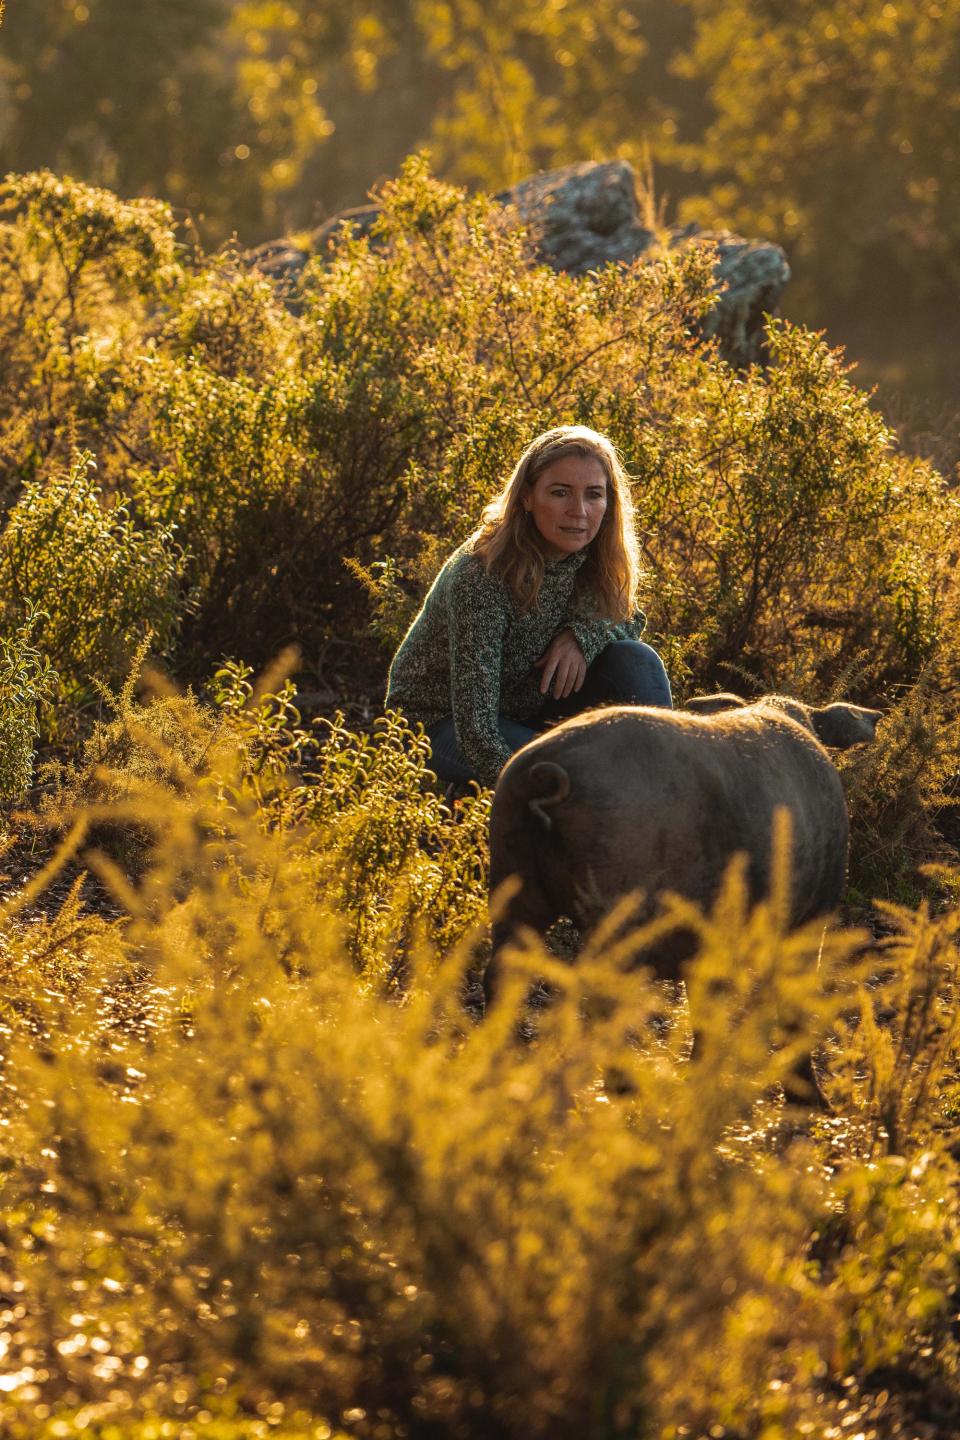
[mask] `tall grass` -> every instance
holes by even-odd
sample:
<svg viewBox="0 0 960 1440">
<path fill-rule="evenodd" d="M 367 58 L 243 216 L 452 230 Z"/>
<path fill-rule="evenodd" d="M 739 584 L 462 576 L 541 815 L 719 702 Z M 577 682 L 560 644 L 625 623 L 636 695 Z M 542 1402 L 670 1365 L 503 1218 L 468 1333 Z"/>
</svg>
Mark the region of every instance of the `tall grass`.
<svg viewBox="0 0 960 1440">
<path fill-rule="evenodd" d="M 395 721 L 373 739 L 335 730 L 313 759 L 313 784 L 275 765 L 270 815 L 260 792 L 267 751 L 277 759 L 277 696 L 252 697 L 235 671 L 231 692 L 244 706 L 206 719 L 219 738 L 191 768 L 167 753 L 167 781 L 127 758 L 75 823 L 149 831 L 148 856 L 134 875 L 102 851 L 86 858 L 122 913 L 115 921 L 85 915 L 75 894 L 58 917 L 24 923 L 23 902 L 8 903 L 3 918 L 3 1267 L 11 1434 L 148 1436 L 161 1418 L 196 1433 L 240 1438 L 264 1415 L 296 1434 L 324 1433 L 323 1424 L 359 1435 L 676 1435 L 720 1429 L 773 1437 L 837 1419 L 832 1383 L 889 1363 L 949 1363 L 948 1324 L 957 1224 L 952 1136 L 956 1033 L 947 999 L 956 959 L 956 914 L 900 916 L 897 946 L 865 957 L 862 932 L 784 931 L 778 897 L 751 913 L 738 870 L 708 916 L 677 903 L 659 923 L 693 924 L 700 944 L 687 981 L 701 1048 L 688 1060 L 683 1012 L 636 963 L 645 939 L 621 906 L 572 968 L 533 942 L 513 953 L 502 1002 L 481 1022 L 464 1002 L 464 985 L 483 948 L 476 839 L 458 849 L 458 822 L 422 786 L 423 753 Z M 842 1118 L 800 1130 L 775 1095 L 803 1044 L 832 1034 L 826 1085 Z M 155 757 L 169 696 L 161 696 L 111 721 Z M 554 1000 L 521 1025 L 531 981 L 546 975 Z M 877 991 L 859 983 L 881 969 L 898 977 Z"/>
</svg>

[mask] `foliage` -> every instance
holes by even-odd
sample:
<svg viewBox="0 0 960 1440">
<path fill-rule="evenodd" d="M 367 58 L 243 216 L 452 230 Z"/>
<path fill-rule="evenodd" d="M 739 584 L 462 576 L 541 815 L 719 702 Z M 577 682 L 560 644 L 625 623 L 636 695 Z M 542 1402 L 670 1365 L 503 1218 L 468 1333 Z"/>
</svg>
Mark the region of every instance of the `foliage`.
<svg viewBox="0 0 960 1440">
<path fill-rule="evenodd" d="M 177 692 L 156 673 L 142 676 L 142 697 L 135 698 L 142 651 L 125 687 L 109 699 L 112 715 L 97 723 L 74 761 L 48 765 L 40 826 L 47 834 L 68 832 L 78 811 L 88 816 L 93 844 L 128 876 L 142 875 L 157 842 L 156 826 L 138 816 L 140 798 L 162 786 L 184 795 L 199 785 L 267 831 L 287 835 L 330 911 L 344 917 L 340 941 L 356 968 L 371 982 L 395 987 L 403 977 L 404 958 L 430 915 L 433 944 L 451 949 L 482 922 L 486 907 L 486 834 L 489 812 L 489 791 L 463 797 L 452 811 L 440 794 L 429 766 L 429 744 L 397 714 L 387 714 L 368 735 L 347 730 L 341 715 L 303 727 L 289 679 L 272 689 L 283 663 L 253 687 L 250 667 L 232 661 L 220 668 L 211 682 L 211 705 Z M 378 968 L 389 951 L 392 969 L 381 974 Z"/>
<path fill-rule="evenodd" d="M 958 950 L 958 911 L 933 916 L 926 901 L 915 911 L 889 904 L 881 908 L 894 930 L 881 947 L 883 970 L 870 990 L 865 989 L 844 1057 L 848 1080 L 872 1120 L 870 1143 L 872 1153 L 900 1154 L 936 1141 L 942 1113 L 953 1114 L 957 1099 L 954 1057 L 959 1042 L 956 997 Z M 886 1024 L 877 1020 L 886 1013 Z"/>
<path fill-rule="evenodd" d="M 839 0 L 805 0 L 784 8 L 762 0 L 689 0 L 698 29 L 685 66 L 688 76 L 709 87 L 716 117 L 691 144 L 704 173 L 717 177 L 709 212 L 750 231 L 778 238 L 835 293 L 876 293 L 878 273 L 921 300 L 955 282 L 960 213 L 944 168 L 958 159 L 953 99 L 960 79 L 960 14 L 955 4 L 932 4 L 925 0 Z"/>
<path fill-rule="evenodd" d="M 880 725 L 876 742 L 836 758 L 845 783 L 852 833 L 849 897 L 861 904 L 875 898 L 916 903 L 933 877 L 934 889 L 953 888 L 942 868 L 954 862 L 955 848 L 943 837 L 941 822 L 947 811 L 960 767 L 960 724 L 952 698 L 940 694 L 931 677 L 926 675 L 891 706 Z M 920 873 L 923 865 L 934 865 L 933 875 L 925 882 Z"/>
<path fill-rule="evenodd" d="M 254 802 L 260 821 L 272 829 L 308 835 L 313 879 L 329 908 L 343 917 L 341 941 L 359 973 L 393 987 L 403 976 L 406 955 L 429 914 L 431 942 L 444 951 L 457 945 L 483 922 L 486 906 L 486 834 L 489 815 L 489 792 L 476 793 L 460 799 L 453 811 L 442 799 L 429 766 L 429 743 L 398 714 L 389 711 L 368 734 L 348 730 L 341 715 L 315 721 L 312 731 L 303 728 L 290 680 L 271 693 L 269 675 L 254 689 L 249 667 L 229 663 L 214 676 L 213 696 L 230 738 L 242 755 L 239 786 L 228 791 L 242 807 Z M 380 974 L 384 954 L 391 955 L 389 971 Z"/>
<path fill-rule="evenodd" d="M 771 658 L 776 654 L 780 685 L 795 691 L 826 685 L 861 660 L 874 683 L 916 670 L 935 651 L 948 608 L 956 530 L 956 502 L 930 468 L 896 456 L 883 421 L 847 379 L 841 357 L 817 335 L 780 322 L 769 329 L 774 364 L 768 373 L 754 368 L 741 377 L 715 365 L 701 378 L 693 406 L 679 398 L 672 415 L 636 431 L 628 444 L 639 460 L 637 498 L 664 610 L 660 624 L 666 633 L 685 637 L 707 675 L 721 680 L 730 663 L 752 670 L 758 690 L 772 687 Z"/>
<path fill-rule="evenodd" d="M 328 836 L 317 878 L 327 897 L 349 919 L 345 940 L 358 965 L 373 974 L 391 945 L 394 952 L 388 979 L 395 982 L 405 963 L 405 948 L 429 919 L 430 942 L 445 953 L 485 920 L 487 899 L 486 839 L 490 800 L 489 791 L 466 796 L 451 810 L 437 793 L 430 766 L 429 744 L 418 729 L 415 734 L 398 714 L 388 713 L 369 736 L 347 731 L 339 714 L 331 721 L 315 768 L 291 798 L 312 825 L 326 828 Z"/>
<path fill-rule="evenodd" d="M 878 741 L 839 759 L 851 814 L 852 860 L 849 887 L 851 898 L 863 903 L 878 896 L 890 900 L 918 900 L 924 891 L 919 868 L 932 863 L 950 864 L 956 852 L 937 830 L 960 765 L 960 724 L 952 707 L 936 694 L 929 681 L 923 681 L 893 705 L 879 728 Z"/>
<path fill-rule="evenodd" d="M 47 651 L 78 701 L 91 672 L 115 684 L 148 625 L 160 656 L 202 675 L 225 652 L 261 664 L 294 639 L 308 658 L 333 646 L 368 695 L 381 689 L 386 643 L 395 640 L 450 544 L 465 537 L 530 435 L 561 420 L 587 420 L 613 436 L 633 472 L 651 585 L 646 604 L 678 685 L 728 684 L 731 666 L 749 672 L 757 689 L 781 688 L 816 697 L 856 670 L 865 694 L 912 680 L 927 661 L 949 673 L 955 600 L 956 501 L 932 467 L 896 454 L 890 434 L 822 337 L 782 324 L 771 328 L 772 367 L 735 374 L 692 331 L 713 295 L 710 247 L 667 252 L 642 265 L 571 278 L 535 265 L 528 238 L 493 205 L 435 180 L 421 157 L 384 188 L 375 234 L 346 241 L 328 263 L 309 266 L 292 308 L 230 251 L 213 258 L 180 256 L 163 212 L 42 176 L 9 182 L 19 210 L 5 230 L 6 412 L 0 431 L 7 458 L 7 582 L 48 609 Z M 54 568 L 39 529 L 55 520 L 85 539 L 70 577 Z M 71 446 L 96 435 L 101 497 L 78 479 Z M 97 571 L 115 575 L 120 617 L 103 613 Z M 381 645 L 372 642 L 360 596 L 368 590 Z"/>
<path fill-rule="evenodd" d="M 14 216 L 38 265 L 55 260 L 62 275 L 71 321 L 83 300 L 91 308 L 102 295 L 94 288 L 88 289 L 91 274 L 98 263 L 104 268 L 98 273 L 130 287 L 154 290 L 164 281 L 174 253 L 170 207 L 159 200 L 119 202 L 110 191 L 98 189 L 43 171 L 8 176 L 3 187 L 3 210 Z"/>
<path fill-rule="evenodd" d="M 91 697 L 95 680 L 110 683 L 123 678 L 142 637 L 153 637 L 161 650 L 169 647 L 178 619 L 179 559 L 170 530 L 157 526 L 142 528 L 135 523 L 127 502 L 118 497 L 105 506 L 90 454 L 78 454 L 70 469 L 28 482 L 8 516 L 0 541 L 0 608 L 8 617 L 23 607 L 35 607 L 35 643 L 56 667 L 67 704 Z"/>
<path fill-rule="evenodd" d="M 275 94 L 275 85 L 244 44 L 240 26 L 230 33 L 231 14 L 237 7 L 222 0 L 171 0 L 162 6 L 129 6 L 109 0 L 68 7 L 43 0 L 37 5 L 15 7 L 6 26 L 2 75 L 11 106 L 4 137 L 4 169 L 52 166 L 131 194 L 164 194 L 203 221 L 207 216 L 221 239 L 239 221 L 249 225 L 279 223 L 270 202 L 277 189 L 287 189 L 299 155 L 323 138 L 323 110 L 307 89 Z M 293 114 L 284 108 L 295 98 Z"/>
<path fill-rule="evenodd" d="M 40 730 L 39 709 L 50 697 L 57 679 L 49 662 L 33 643 L 33 633 L 38 617 L 29 609 L 24 622 L 6 638 L 0 638 L 0 802 L 8 803 L 21 799 L 32 778 L 35 744 Z"/>
<path fill-rule="evenodd" d="M 144 371 L 140 402 L 149 412 L 149 442 L 160 463 L 134 469 L 131 475 L 138 503 L 158 524 L 174 528 L 185 544 L 187 573 L 200 608 L 197 624 L 212 651 L 246 629 L 252 653 L 260 657 L 288 638 L 274 623 L 265 633 L 257 633 L 270 615 L 288 625 L 291 609 L 296 613 L 296 588 L 305 578 L 296 567 L 297 553 L 317 521 L 309 508 L 322 502 L 319 485 L 308 488 L 297 438 L 302 382 L 288 375 L 223 376 L 192 355 L 183 360 L 155 359 Z"/>
<path fill-rule="evenodd" d="M 50 458 L 66 463 L 75 444 L 94 439 L 102 452 L 127 348 L 140 345 L 147 320 L 146 304 L 164 298 L 177 272 L 172 215 L 169 207 L 156 200 L 122 202 L 110 193 L 43 171 L 21 176 L 9 175 L 0 190 L 0 287 L 0 367 L 5 381 L 0 409 L 0 506 L 5 511 L 16 499 L 19 485 Z"/>
<path fill-rule="evenodd" d="M 66 760 L 52 759 L 43 770 L 44 792 L 35 825 L 48 841 L 69 831 L 79 809 L 91 819 L 86 838 L 130 875 L 140 875 L 146 866 L 156 838 L 151 827 L 122 813 L 145 786 L 165 785 L 180 792 L 216 763 L 217 755 L 226 738 L 216 716 L 190 693 L 179 694 L 160 674 L 142 668 L 149 645 L 144 641 L 137 652 L 125 684 L 115 695 L 104 685 L 100 691 L 108 714 L 96 722 L 76 753 Z"/>
<path fill-rule="evenodd" d="M 853 340 L 861 360 L 881 360 L 896 389 L 935 390 L 946 401 L 955 360 L 945 319 L 956 284 L 955 105 L 958 77 L 958 18 L 955 0 L 803 0 L 789 7 L 767 0 L 688 0 L 668 6 L 649 0 L 514 0 L 353 0 L 206 0 L 133 8 L 119 0 L 33 0 L 11 12 L 0 67 L 4 106 L 0 161 L 4 169 L 52 168 L 128 195 L 164 194 L 189 217 L 190 232 L 218 244 L 238 231 L 246 244 L 309 228 L 343 207 L 357 205 L 415 149 L 429 145 L 444 178 L 499 189 L 536 170 L 587 159 L 626 157 L 642 175 L 653 157 L 659 185 L 680 201 L 680 216 L 782 242 L 794 266 L 789 312 Z"/>
<path fill-rule="evenodd" d="M 346 561 L 348 569 L 363 584 L 370 612 L 369 627 L 371 636 L 375 637 L 385 649 L 393 653 L 398 648 L 417 612 L 415 601 L 403 588 L 400 582 L 396 557 L 389 556 L 366 566 L 353 557 Z"/>
<path fill-rule="evenodd" d="M 540 167 L 630 145 L 630 133 L 650 121 L 657 109 L 635 85 L 638 66 L 646 50 L 642 18 L 651 7 L 607 0 L 588 6 L 580 1 L 544 7 L 531 0 L 478 4 L 473 0 L 369 0 L 353 7 L 347 22 L 332 7 L 295 0 L 281 12 L 245 0 L 235 8 L 234 24 L 254 28 L 255 46 L 263 64 L 282 68 L 281 54 L 295 75 L 310 75 L 337 131 L 339 156 L 327 153 L 321 175 L 330 186 L 330 168 L 342 187 L 350 184 L 344 156 L 362 157 L 367 173 L 382 171 L 387 127 L 407 150 L 427 142 L 450 177 L 496 189 Z M 390 157 L 395 166 L 404 152 L 396 149 Z"/>
<path fill-rule="evenodd" d="M 251 241 L 312 220 L 318 200 L 325 210 L 359 202 L 373 179 L 398 167 L 405 153 L 429 142 L 455 179 L 501 186 L 542 165 L 624 147 L 663 108 L 648 99 L 660 63 L 643 66 L 645 21 L 658 29 L 649 0 L 504 4 L 477 5 L 474 0 L 366 0 L 360 4 L 211 0 L 134 13 L 117 0 L 97 0 L 69 9 L 47 0 L 16 11 L 8 27 L 2 70 L 11 115 L 2 139 L 5 168 L 54 167 L 131 194 L 161 193 L 190 211 L 208 238 L 227 239 L 235 226 Z"/>
<path fill-rule="evenodd" d="M 144 1437 L 174 1428 L 245 1440 L 264 1419 L 281 1434 L 429 1434 L 626 1437 L 723 1428 L 763 1436 L 822 1429 L 840 1419 L 832 1383 L 935 1350 L 944 1384 L 949 1376 L 948 1323 L 958 1225 L 950 1104 L 955 1032 L 916 1024 L 913 981 L 883 995 L 910 1043 L 908 1098 L 893 1158 L 875 1158 L 879 1085 L 891 1090 L 885 1037 L 864 1025 L 842 1040 L 856 976 L 891 960 L 890 951 L 851 963 L 862 934 L 782 931 L 783 890 L 751 914 L 742 873 L 733 873 L 709 916 L 675 905 L 665 923 L 692 925 L 700 943 L 688 997 L 704 1050 L 690 1061 L 677 1030 L 663 1034 L 664 995 L 633 963 L 645 943 L 623 906 L 571 970 L 535 945 L 514 953 L 501 1005 L 479 1025 L 462 1010 L 462 988 L 479 936 L 466 930 L 445 954 L 389 925 L 367 933 L 368 962 L 359 975 L 351 944 L 380 873 L 418 889 L 424 855 L 456 839 L 450 828 L 417 855 L 408 832 L 430 833 L 438 816 L 432 796 L 406 790 L 397 725 L 382 743 L 334 730 L 320 754 L 312 809 L 301 780 L 250 756 L 288 754 L 296 724 L 279 691 L 256 698 L 239 668 L 220 675 L 221 712 L 243 737 L 190 777 L 130 785 L 115 811 L 153 829 L 157 848 L 136 885 L 102 858 L 90 857 L 124 918 L 83 919 L 76 891 L 61 916 L 23 925 L 9 902 L 1 915 L 6 1063 L 0 1088 L 5 1204 L 2 1241 L 10 1433 Z M 806 1035 L 835 1028 L 831 1088 L 847 1118 L 792 1142 L 766 1092 L 788 1074 Z M 897 973 L 949 973 L 956 920 L 903 922 Z M 524 1040 L 516 1022 L 532 977 L 549 977 L 555 998 Z M 422 900 L 447 936 L 458 896 L 434 890 Z M 351 819 L 359 794 L 375 819 L 373 843 L 362 849 Z M 267 807 L 252 803 L 259 776 L 274 768 Z M 382 980 L 397 973 L 398 952 L 407 977 L 401 994 Z M 460 890 L 473 886 L 467 852 L 460 859 Z M 360 885 L 334 881 L 346 858 Z"/>
</svg>

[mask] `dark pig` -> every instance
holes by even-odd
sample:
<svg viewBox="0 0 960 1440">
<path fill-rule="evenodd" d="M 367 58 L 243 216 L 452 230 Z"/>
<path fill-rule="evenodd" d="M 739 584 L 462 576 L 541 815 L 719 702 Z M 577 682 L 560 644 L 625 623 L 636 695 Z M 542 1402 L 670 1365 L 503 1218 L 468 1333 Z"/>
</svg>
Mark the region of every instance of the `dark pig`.
<svg viewBox="0 0 960 1440">
<path fill-rule="evenodd" d="M 487 1001 L 495 995 L 503 945 L 524 925 L 542 933 L 562 914 L 587 931 L 620 896 L 641 890 L 651 915 L 659 892 L 674 891 L 706 907 L 711 903 L 733 856 L 746 854 L 751 898 L 756 901 L 767 895 L 775 811 L 785 806 L 792 819 L 792 925 L 835 911 L 844 889 L 848 844 L 848 816 L 841 782 L 824 746 L 843 748 L 873 740 L 880 712 L 842 703 L 816 709 L 786 697 L 769 696 L 748 705 L 735 696 L 717 695 L 692 699 L 686 712 L 634 706 L 609 707 L 577 716 L 535 738 L 514 755 L 502 771 L 495 790 L 490 823 L 491 890 L 516 875 L 522 884 L 494 925 L 493 954 L 484 979 Z M 664 979 L 676 979 L 691 948 L 691 937 L 672 936 L 642 958 Z"/>
</svg>

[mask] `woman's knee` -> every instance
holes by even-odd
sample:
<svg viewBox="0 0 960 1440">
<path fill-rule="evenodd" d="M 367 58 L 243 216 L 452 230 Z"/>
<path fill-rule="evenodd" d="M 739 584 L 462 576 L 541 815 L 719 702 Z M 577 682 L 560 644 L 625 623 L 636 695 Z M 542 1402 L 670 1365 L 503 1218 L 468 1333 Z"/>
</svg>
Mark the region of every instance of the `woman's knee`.
<svg viewBox="0 0 960 1440">
<path fill-rule="evenodd" d="M 601 653 L 590 668 L 596 686 L 610 702 L 641 704 L 672 708 L 672 696 L 669 679 L 660 656 L 649 644 L 638 640 L 621 640 L 611 642 Z"/>
</svg>

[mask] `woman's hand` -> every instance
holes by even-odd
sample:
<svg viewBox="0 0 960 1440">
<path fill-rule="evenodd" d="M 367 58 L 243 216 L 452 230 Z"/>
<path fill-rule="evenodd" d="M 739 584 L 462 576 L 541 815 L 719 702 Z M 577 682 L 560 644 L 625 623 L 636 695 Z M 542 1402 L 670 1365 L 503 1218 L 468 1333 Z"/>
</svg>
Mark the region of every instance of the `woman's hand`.
<svg viewBox="0 0 960 1440">
<path fill-rule="evenodd" d="M 550 691 L 552 682 L 554 698 L 561 699 L 580 689 L 587 673 L 587 665 L 582 651 L 571 629 L 565 628 L 555 635 L 543 655 L 534 664 L 534 668 L 542 668 L 540 691 L 544 695 Z"/>
</svg>

